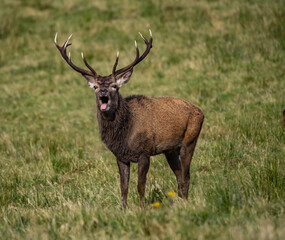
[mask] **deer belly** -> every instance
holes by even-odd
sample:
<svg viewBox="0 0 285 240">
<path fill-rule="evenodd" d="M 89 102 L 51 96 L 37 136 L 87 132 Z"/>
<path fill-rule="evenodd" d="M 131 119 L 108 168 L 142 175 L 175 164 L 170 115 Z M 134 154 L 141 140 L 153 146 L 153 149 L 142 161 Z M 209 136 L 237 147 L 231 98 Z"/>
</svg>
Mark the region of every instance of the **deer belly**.
<svg viewBox="0 0 285 240">
<path fill-rule="evenodd" d="M 178 138 L 174 139 L 171 139 L 167 140 L 159 141 L 155 144 L 155 148 L 154 155 L 162 153 L 167 151 L 174 150 L 181 147 L 181 145 L 182 139 Z"/>
<path fill-rule="evenodd" d="M 138 133 L 133 137 L 129 139 L 129 148 L 133 150 L 134 152 L 139 153 L 144 153 L 148 155 L 156 155 L 162 153 L 166 151 L 173 150 L 181 147 L 182 138 L 184 137 L 180 136 L 161 138 L 159 136 L 153 135 L 149 136 L 148 137 L 146 133 Z"/>
</svg>

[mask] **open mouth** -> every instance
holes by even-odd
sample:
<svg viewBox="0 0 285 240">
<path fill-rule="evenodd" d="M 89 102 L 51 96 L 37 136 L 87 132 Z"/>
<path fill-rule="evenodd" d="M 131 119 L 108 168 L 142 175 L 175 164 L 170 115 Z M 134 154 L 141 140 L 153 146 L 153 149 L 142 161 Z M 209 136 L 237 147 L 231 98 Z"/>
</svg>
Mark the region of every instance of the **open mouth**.
<svg viewBox="0 0 285 240">
<path fill-rule="evenodd" d="M 102 97 L 101 96 L 99 100 L 100 104 L 100 110 L 103 111 L 108 111 L 110 108 L 110 101 L 109 97 L 105 96 Z"/>
</svg>

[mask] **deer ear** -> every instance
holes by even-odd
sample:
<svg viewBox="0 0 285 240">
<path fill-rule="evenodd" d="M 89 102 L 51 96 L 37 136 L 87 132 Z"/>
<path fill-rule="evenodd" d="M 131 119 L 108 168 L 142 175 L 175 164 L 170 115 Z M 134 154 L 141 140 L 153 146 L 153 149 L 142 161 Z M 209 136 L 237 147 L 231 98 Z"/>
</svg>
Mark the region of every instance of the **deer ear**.
<svg viewBox="0 0 285 240">
<path fill-rule="evenodd" d="M 124 84 L 128 82 L 132 74 L 133 70 L 133 68 L 131 68 L 131 69 L 122 75 L 120 76 L 119 77 L 116 81 L 117 84 L 119 88 Z"/>
<path fill-rule="evenodd" d="M 90 88 L 94 88 L 94 87 L 96 83 L 96 79 L 94 77 L 87 75 L 83 75 L 82 73 L 82 76 L 86 79 L 88 84 Z"/>
</svg>

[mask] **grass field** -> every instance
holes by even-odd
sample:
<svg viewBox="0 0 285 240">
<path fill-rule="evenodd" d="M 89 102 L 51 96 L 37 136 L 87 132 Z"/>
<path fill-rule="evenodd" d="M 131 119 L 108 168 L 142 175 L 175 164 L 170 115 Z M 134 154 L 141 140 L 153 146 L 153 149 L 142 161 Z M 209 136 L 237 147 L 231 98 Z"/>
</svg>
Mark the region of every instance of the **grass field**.
<svg viewBox="0 0 285 240">
<path fill-rule="evenodd" d="M 0 16 L 0 239 L 216 239 L 285 239 L 285 129 L 282 122 L 282 113 L 285 103 L 285 4 L 283 0 L 237 1 L 221 0 L 181 1 L 161 0 L 119 1 L 65 0 L 55 1 L 41 0 L 1 0 Z M 139 30 L 147 37 L 149 27 L 154 34 L 153 48 L 147 58 L 136 67 L 131 81 L 121 89 L 122 95 L 143 94 L 149 96 L 174 96 L 182 98 L 202 108 L 205 114 L 205 121 L 191 166 L 191 182 L 189 199 L 185 201 L 166 195 L 169 191 L 177 193 L 175 178 L 163 156 L 152 157 L 146 191 L 146 210 L 140 210 L 137 189 L 137 164 L 131 165 L 131 176 L 127 211 L 121 212 L 120 204 L 119 175 L 115 158 L 101 142 L 97 125 L 94 93 L 87 85 L 85 80 L 65 63 L 53 43 L 54 34 L 58 31 L 58 42 L 63 43 L 69 35 L 73 33 L 71 52 L 74 63 L 83 67 L 80 51 L 84 52 L 88 61 L 102 76 L 111 73 L 117 50 L 121 50 L 119 67 L 131 62 L 135 55 L 133 40 L 137 39 L 140 49 L 144 50 L 144 44 L 138 34 Z M 162 203 L 159 207 L 151 207 L 156 202 Z"/>
</svg>

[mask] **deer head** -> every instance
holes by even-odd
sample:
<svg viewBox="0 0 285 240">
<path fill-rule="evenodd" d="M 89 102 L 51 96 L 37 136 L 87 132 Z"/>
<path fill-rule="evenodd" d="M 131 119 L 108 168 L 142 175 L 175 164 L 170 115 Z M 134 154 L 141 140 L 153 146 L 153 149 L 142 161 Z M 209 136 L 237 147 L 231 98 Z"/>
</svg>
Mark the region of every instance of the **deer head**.
<svg viewBox="0 0 285 240">
<path fill-rule="evenodd" d="M 112 70 L 111 74 L 107 76 L 102 76 L 97 74 L 95 70 L 88 64 L 82 52 L 81 55 L 84 62 L 89 71 L 76 66 L 72 63 L 70 53 L 70 51 L 68 56 L 66 52 L 67 47 L 71 45 L 69 42 L 72 36 L 72 33 L 61 48 L 57 43 L 57 32 L 54 39 L 54 41 L 56 46 L 60 52 L 65 61 L 76 71 L 82 74 L 87 81 L 90 87 L 94 89 L 96 97 L 98 109 L 104 113 L 111 112 L 115 112 L 118 106 L 119 100 L 119 90 L 122 85 L 128 82 L 131 76 L 133 71 L 133 67 L 143 60 L 147 56 L 149 52 L 152 47 L 152 34 L 150 29 L 150 38 L 149 42 L 141 33 L 139 33 L 141 37 L 144 41 L 146 45 L 146 49 L 140 57 L 139 49 L 135 40 L 136 56 L 133 62 L 126 66 L 118 70 L 116 68 L 118 64 L 119 56 L 119 52 L 117 52 L 116 60 Z"/>
</svg>

